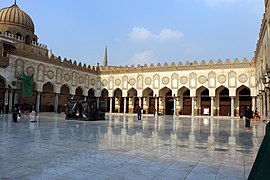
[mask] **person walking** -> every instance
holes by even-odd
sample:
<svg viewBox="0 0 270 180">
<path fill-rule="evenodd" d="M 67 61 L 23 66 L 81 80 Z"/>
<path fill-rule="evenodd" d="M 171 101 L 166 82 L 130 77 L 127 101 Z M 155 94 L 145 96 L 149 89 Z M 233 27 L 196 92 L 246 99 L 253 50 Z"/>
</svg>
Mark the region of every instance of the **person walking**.
<svg viewBox="0 0 270 180">
<path fill-rule="evenodd" d="M 247 108 L 246 108 L 244 113 L 245 119 L 245 127 L 247 128 L 251 128 L 250 123 L 250 118 L 252 117 L 253 113 L 250 109 L 248 105 Z"/>
<path fill-rule="evenodd" d="M 13 122 L 16 123 L 17 123 L 18 114 L 19 112 L 18 108 L 18 104 L 15 104 L 15 105 L 12 112 Z"/>
<path fill-rule="evenodd" d="M 137 116 L 138 120 L 141 120 L 141 107 L 139 105 L 137 112 Z"/>
</svg>

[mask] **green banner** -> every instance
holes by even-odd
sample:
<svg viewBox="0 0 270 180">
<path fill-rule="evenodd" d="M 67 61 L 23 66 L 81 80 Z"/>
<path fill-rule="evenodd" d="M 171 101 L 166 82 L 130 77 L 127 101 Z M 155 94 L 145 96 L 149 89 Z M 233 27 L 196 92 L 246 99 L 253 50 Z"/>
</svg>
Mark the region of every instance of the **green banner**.
<svg viewBox="0 0 270 180">
<path fill-rule="evenodd" d="M 32 97 L 32 93 L 33 81 L 33 74 L 32 76 L 28 76 L 24 73 L 23 72 L 22 81 L 22 97 Z"/>
</svg>

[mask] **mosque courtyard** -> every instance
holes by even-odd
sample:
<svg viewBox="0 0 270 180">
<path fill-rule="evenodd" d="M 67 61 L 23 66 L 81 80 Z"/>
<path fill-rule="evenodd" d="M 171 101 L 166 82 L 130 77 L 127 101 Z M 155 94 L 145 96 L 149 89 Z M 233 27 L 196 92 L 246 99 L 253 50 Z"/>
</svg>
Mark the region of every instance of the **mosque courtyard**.
<svg viewBox="0 0 270 180">
<path fill-rule="evenodd" d="M 37 123 L 32 123 L 22 119 L 17 123 L 13 123 L 11 115 L 1 115 L 0 120 L 0 179 L 64 179 L 138 179 L 195 179 L 205 180 L 218 179 L 247 179 L 265 132 L 266 122 L 252 121 L 252 129 L 245 129 L 243 119 L 226 117 L 181 117 L 144 115 L 141 121 L 137 121 L 136 115 L 126 115 L 120 114 L 106 115 L 106 121 L 87 121 L 65 120 L 65 114 L 47 113 L 41 113 L 36 117 Z"/>
</svg>

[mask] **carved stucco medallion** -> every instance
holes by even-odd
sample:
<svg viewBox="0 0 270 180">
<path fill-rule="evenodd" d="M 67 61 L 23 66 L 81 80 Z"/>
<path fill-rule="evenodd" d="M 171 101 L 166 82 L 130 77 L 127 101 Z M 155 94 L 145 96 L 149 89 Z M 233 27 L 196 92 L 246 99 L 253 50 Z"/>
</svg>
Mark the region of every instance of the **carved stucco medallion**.
<svg viewBox="0 0 270 180">
<path fill-rule="evenodd" d="M 132 86 L 134 86 L 136 84 L 136 80 L 133 78 L 129 80 L 129 84 Z"/>
<path fill-rule="evenodd" d="M 108 81 L 104 79 L 102 82 L 102 86 L 107 86 L 108 82 Z"/>
<path fill-rule="evenodd" d="M 241 76 L 240 74 L 238 78 L 241 83 L 243 83 L 247 82 L 248 78 L 246 74 L 241 74 Z"/>
<path fill-rule="evenodd" d="M 206 76 L 202 75 L 198 78 L 198 81 L 202 84 L 204 84 L 207 80 Z"/>
<path fill-rule="evenodd" d="M 147 85 L 151 85 L 152 83 L 152 79 L 149 77 L 148 76 L 145 80 L 145 84 Z"/>
<path fill-rule="evenodd" d="M 163 77 L 162 79 L 162 83 L 165 85 L 167 85 L 169 82 L 169 78 L 167 77 Z"/>
<path fill-rule="evenodd" d="M 181 85 L 182 84 L 186 84 L 188 81 L 188 77 L 186 76 L 184 76 L 180 78 Z"/>
<path fill-rule="evenodd" d="M 79 83 L 82 84 L 84 83 L 84 79 L 81 75 L 81 77 L 79 77 Z"/>
<path fill-rule="evenodd" d="M 47 72 L 47 76 L 49 79 L 53 79 L 54 75 L 54 72 L 50 70 Z"/>
<path fill-rule="evenodd" d="M 31 66 L 29 67 L 28 67 L 26 71 L 28 75 L 33 75 L 35 72 L 34 68 Z"/>
<path fill-rule="evenodd" d="M 221 84 L 226 82 L 226 76 L 224 75 L 219 75 L 217 79 L 220 84 L 221 82 Z"/>
<path fill-rule="evenodd" d="M 121 80 L 119 78 L 115 80 L 115 85 L 118 86 L 121 84 Z"/>
<path fill-rule="evenodd" d="M 71 80 L 70 79 L 70 75 L 69 74 L 65 74 L 64 76 L 64 80 L 67 81 Z"/>
<path fill-rule="evenodd" d="M 91 86 L 95 86 L 96 82 L 95 79 L 92 78 L 91 81 Z"/>
</svg>

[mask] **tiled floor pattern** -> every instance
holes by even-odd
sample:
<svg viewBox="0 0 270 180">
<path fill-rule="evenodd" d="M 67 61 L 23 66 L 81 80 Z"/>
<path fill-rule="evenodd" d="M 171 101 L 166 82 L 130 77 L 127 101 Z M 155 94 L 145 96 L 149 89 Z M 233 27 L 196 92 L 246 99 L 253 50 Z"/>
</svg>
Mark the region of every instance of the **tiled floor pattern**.
<svg viewBox="0 0 270 180">
<path fill-rule="evenodd" d="M 134 115 L 106 115 L 107 120 L 90 122 L 70 120 L 65 120 L 64 114 L 40 113 L 36 118 L 38 122 L 34 123 L 24 120 L 13 123 L 10 115 L 1 115 L 0 120 L 0 179 L 55 179 L 59 180 L 78 179 L 116 179 L 134 179 L 138 180 L 149 179 L 182 179 L 193 180 L 230 179 L 246 179 L 250 171 L 265 132 L 265 123 L 252 121 L 252 129 L 245 129 L 243 120 L 239 119 L 199 117 L 201 118 L 162 116 L 158 117 L 144 116 L 142 121 L 137 121 Z"/>
</svg>

